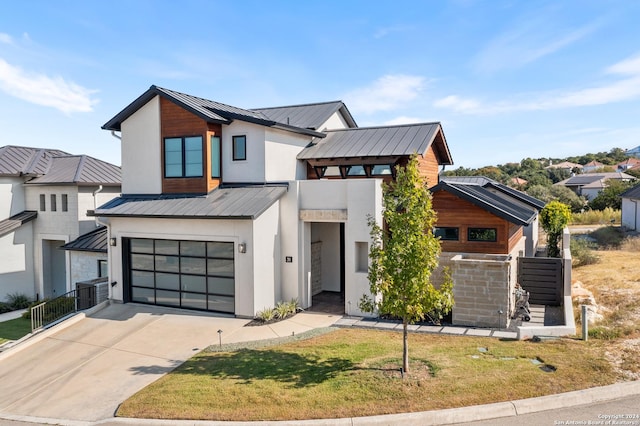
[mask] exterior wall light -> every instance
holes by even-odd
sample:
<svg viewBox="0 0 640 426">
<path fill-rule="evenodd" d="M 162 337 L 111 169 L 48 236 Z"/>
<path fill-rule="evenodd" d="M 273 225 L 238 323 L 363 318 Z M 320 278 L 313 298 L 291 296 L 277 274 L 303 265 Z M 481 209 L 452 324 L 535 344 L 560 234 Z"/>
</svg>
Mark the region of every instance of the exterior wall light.
<svg viewBox="0 0 640 426">
<path fill-rule="evenodd" d="M 110 246 L 114 246 L 114 248 L 117 244 L 117 238 L 115 237 L 113 237 L 109 239 L 109 242 Z"/>
<path fill-rule="evenodd" d="M 238 249 L 239 253 L 246 253 L 246 243 L 239 243 L 238 245 Z"/>
</svg>

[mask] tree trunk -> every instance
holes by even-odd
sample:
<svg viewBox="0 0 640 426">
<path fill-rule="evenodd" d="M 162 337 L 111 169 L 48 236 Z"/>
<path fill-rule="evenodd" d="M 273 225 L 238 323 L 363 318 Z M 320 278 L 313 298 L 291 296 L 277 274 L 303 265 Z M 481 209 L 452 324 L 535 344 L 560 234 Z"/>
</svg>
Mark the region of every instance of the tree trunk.
<svg viewBox="0 0 640 426">
<path fill-rule="evenodd" d="M 409 371 L 409 366 L 408 345 L 408 324 L 406 320 L 403 320 L 403 372 L 406 373 Z"/>
</svg>

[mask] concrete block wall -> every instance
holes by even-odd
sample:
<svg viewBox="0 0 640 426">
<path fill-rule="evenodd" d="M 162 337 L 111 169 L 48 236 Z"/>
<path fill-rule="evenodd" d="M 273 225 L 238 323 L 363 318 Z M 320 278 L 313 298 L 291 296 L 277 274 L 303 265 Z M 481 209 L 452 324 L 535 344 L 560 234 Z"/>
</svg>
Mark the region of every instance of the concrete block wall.
<svg viewBox="0 0 640 426">
<path fill-rule="evenodd" d="M 107 253 L 86 252 L 78 251 L 69 251 L 70 255 L 71 271 L 71 278 L 72 288 L 75 288 L 76 283 L 93 279 L 98 277 L 98 260 L 107 260 Z"/>
<path fill-rule="evenodd" d="M 511 298 L 511 259 L 505 255 L 475 254 L 457 254 L 448 260 L 452 264 L 451 271 L 454 287 L 454 306 L 452 314 L 452 324 L 459 325 L 498 328 L 507 328 L 510 322 Z"/>
</svg>

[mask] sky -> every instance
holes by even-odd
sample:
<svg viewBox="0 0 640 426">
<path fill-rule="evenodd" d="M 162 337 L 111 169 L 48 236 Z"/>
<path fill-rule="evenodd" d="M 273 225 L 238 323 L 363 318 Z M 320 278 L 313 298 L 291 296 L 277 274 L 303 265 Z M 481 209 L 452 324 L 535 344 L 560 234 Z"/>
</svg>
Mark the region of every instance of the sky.
<svg viewBox="0 0 640 426">
<path fill-rule="evenodd" d="M 340 100 L 344 101 L 360 127 L 441 121 L 455 166 L 472 168 L 516 162 L 524 158 L 563 157 L 640 146 L 640 2 L 625 0 L 543 0 L 321 1 L 113 0 L 105 1 L 25 0 L 0 2 L 0 146 L 13 145 L 60 149 L 73 154 L 85 154 L 119 165 L 121 161 L 119 141 L 100 127 L 153 85 L 247 109 Z"/>
</svg>

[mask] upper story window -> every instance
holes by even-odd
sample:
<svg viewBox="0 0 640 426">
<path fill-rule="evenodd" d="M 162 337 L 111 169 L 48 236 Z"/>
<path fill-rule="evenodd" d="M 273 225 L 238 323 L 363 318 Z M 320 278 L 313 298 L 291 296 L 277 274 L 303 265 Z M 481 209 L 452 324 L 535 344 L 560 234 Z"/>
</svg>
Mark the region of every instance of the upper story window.
<svg viewBox="0 0 640 426">
<path fill-rule="evenodd" d="M 349 166 L 348 169 L 347 176 L 366 176 L 366 172 L 363 165 L 355 165 L 353 166 Z"/>
<path fill-rule="evenodd" d="M 246 135 L 232 136 L 233 154 L 233 160 L 235 161 L 246 160 Z"/>
<path fill-rule="evenodd" d="M 61 197 L 61 204 L 62 204 L 61 208 L 63 212 L 67 212 L 68 210 L 68 195 L 66 194 L 62 194 Z"/>
<path fill-rule="evenodd" d="M 386 164 L 382 165 L 375 165 L 373 166 L 371 171 L 371 175 L 375 176 L 392 175 L 392 171 L 391 166 L 392 165 Z"/>
<path fill-rule="evenodd" d="M 40 211 L 46 211 L 46 198 L 45 194 L 40 194 L 39 199 L 40 207 Z"/>
<path fill-rule="evenodd" d="M 191 137 L 165 138 L 164 143 L 164 163 L 165 177 L 169 178 L 192 177 L 203 177 L 203 153 L 202 136 L 193 136 Z"/>
<path fill-rule="evenodd" d="M 55 194 L 51 194 L 50 199 L 51 199 L 51 203 L 50 210 L 52 211 L 56 211 L 57 209 L 56 195 Z"/>
<path fill-rule="evenodd" d="M 221 178 L 221 144 L 220 137 L 216 136 L 211 136 L 210 142 L 211 170 L 211 178 Z"/>
<path fill-rule="evenodd" d="M 496 228 L 468 228 L 468 241 L 489 242 L 497 242 L 497 232 Z"/>
<path fill-rule="evenodd" d="M 442 240 L 450 240 L 455 241 L 459 240 L 459 228 L 455 227 L 435 227 L 434 231 L 434 235 Z"/>
</svg>

